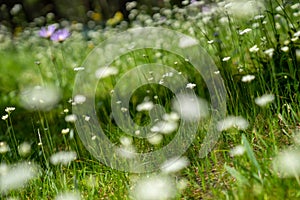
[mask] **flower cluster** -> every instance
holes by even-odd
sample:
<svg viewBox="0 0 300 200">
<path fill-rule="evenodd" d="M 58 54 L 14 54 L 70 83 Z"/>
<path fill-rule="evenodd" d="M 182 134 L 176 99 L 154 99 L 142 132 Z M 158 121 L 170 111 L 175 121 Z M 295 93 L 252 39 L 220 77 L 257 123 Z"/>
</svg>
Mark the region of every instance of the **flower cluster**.
<svg viewBox="0 0 300 200">
<path fill-rule="evenodd" d="M 55 30 L 57 29 L 56 25 L 52 24 L 54 25 L 50 25 L 47 27 L 42 27 L 40 31 L 39 32 L 39 36 L 45 38 L 49 39 L 56 42 L 62 42 L 68 38 L 71 35 L 68 29 L 61 29 Z"/>
</svg>

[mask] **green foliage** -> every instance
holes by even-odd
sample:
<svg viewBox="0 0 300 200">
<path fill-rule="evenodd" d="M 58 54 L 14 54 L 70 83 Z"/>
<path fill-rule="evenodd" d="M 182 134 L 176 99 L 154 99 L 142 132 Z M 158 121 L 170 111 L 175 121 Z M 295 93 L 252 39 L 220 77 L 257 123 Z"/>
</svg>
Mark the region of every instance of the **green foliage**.
<svg viewBox="0 0 300 200">
<path fill-rule="evenodd" d="M 297 136 L 300 124 L 299 64 L 300 56 L 300 24 L 300 5 L 269 0 L 264 2 L 267 11 L 260 10 L 253 16 L 245 18 L 230 14 L 221 3 L 209 4 L 208 7 L 190 5 L 183 8 L 160 8 L 157 13 L 151 16 L 138 9 L 131 10 L 131 23 L 122 22 L 112 27 L 101 28 L 96 26 L 87 28 L 75 23 L 63 22 L 58 25 L 68 27 L 72 33 L 71 37 L 62 43 L 54 43 L 38 36 L 39 27 L 29 27 L 14 36 L 7 31 L 0 31 L 0 107 L 2 118 L 0 122 L 0 166 L 4 163 L 11 164 L 23 161 L 37 162 L 42 168 L 40 176 L 30 182 L 26 187 L 0 195 L 1 200 L 11 197 L 22 199 L 53 199 L 61 191 L 79 191 L 83 199 L 129 199 L 135 181 L 140 175 L 116 171 L 104 165 L 90 155 L 79 138 L 73 123 L 65 121 L 65 117 L 71 114 L 73 85 L 76 74 L 85 58 L 96 45 L 112 35 L 131 27 L 144 26 L 166 27 L 189 35 L 198 39 L 201 45 L 210 55 L 218 67 L 226 86 L 228 115 L 243 116 L 250 124 L 248 128 L 243 130 L 233 127 L 223 131 L 215 148 L 204 158 L 200 158 L 198 153 L 207 130 L 209 119 L 201 124 L 197 133 L 197 137 L 185 154 L 190 161 L 190 166 L 175 174 L 177 182 L 187 180 L 187 186 L 178 194 L 178 199 L 298 199 L 300 196 L 297 176 L 285 178 L 273 168 L 273 161 L 281 150 L 288 146 L 292 148 L 297 147 Z M 116 145 L 120 145 L 120 137 L 127 135 L 111 119 L 111 93 L 119 77 L 137 65 L 151 63 L 157 63 L 171 66 L 185 74 L 190 82 L 198 84 L 194 90 L 199 96 L 209 99 L 207 88 L 202 78 L 186 59 L 162 50 L 143 49 L 118 57 L 111 65 L 120 70 L 118 75 L 104 78 L 99 81 L 96 92 L 95 106 L 100 123 L 107 137 Z M 171 111 L 172 92 L 158 84 L 140 87 L 130 98 L 130 113 L 134 121 L 140 125 L 147 125 L 150 117 L 147 111 L 140 112 L 136 110 L 137 105 L 144 101 L 145 96 L 158 96 L 155 102 L 164 106 L 167 111 Z M 56 85 L 61 89 L 59 102 L 49 110 L 39 111 L 25 109 L 20 102 L 22 92 L 28 87 Z M 144 139 L 133 138 L 133 143 L 139 152 L 148 152 L 159 149 L 169 143 L 176 134 L 164 136 L 163 142 L 158 145 L 152 145 Z M 66 166 L 51 164 L 50 157 L 58 151 L 72 151 L 77 152 L 77 159 Z M 261 107 L 255 103 L 256 98 L 265 94 L 274 94 L 275 101 Z M 32 150 L 24 158 L 19 151 L 19 145 L 25 141 L 29 142 Z M 238 155 L 231 152 L 237 145 L 246 151 Z M 248 82 L 241 79 L 248 74 L 255 76 L 254 80 Z M 4 111 L 7 106 L 17 108 L 8 114 Z M 10 147 L 10 151 L 2 153 L 6 144 Z M 199 12 L 206 9 L 207 13 Z"/>
</svg>

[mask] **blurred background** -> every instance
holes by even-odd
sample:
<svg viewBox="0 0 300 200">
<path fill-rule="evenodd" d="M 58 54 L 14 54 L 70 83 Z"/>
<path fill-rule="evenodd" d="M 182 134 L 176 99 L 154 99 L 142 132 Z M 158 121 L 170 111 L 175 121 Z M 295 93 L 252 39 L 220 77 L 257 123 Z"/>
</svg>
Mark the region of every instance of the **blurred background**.
<svg viewBox="0 0 300 200">
<path fill-rule="evenodd" d="M 113 17 L 117 13 L 122 14 L 123 19 L 128 20 L 128 12 L 126 8 L 126 4 L 134 1 L 130 0 L 60 0 L 0 0 L 0 23 L 13 31 L 17 28 L 21 28 L 30 25 L 30 21 L 36 24 L 44 25 L 43 23 L 47 21 L 42 18 L 50 18 L 54 21 L 65 20 L 86 23 L 91 20 L 104 24 L 104 22 Z M 182 6 L 182 0 L 136 0 L 138 7 L 148 13 L 155 12 L 155 8 L 160 8 L 166 6 Z"/>
</svg>

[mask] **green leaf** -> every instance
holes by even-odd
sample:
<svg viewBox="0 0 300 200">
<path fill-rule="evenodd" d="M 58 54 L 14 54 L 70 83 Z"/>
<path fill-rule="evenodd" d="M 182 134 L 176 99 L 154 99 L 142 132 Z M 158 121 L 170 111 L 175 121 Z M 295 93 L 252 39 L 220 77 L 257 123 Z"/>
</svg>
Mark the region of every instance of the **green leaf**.
<svg viewBox="0 0 300 200">
<path fill-rule="evenodd" d="M 239 172 L 235 169 L 229 166 L 228 166 L 225 164 L 224 166 L 227 172 L 230 173 L 231 176 L 235 178 L 240 185 L 249 185 L 248 179 L 245 177 Z"/>
<path fill-rule="evenodd" d="M 243 133 L 242 138 L 242 143 L 244 146 L 246 150 L 247 155 L 250 160 L 250 161 L 257 169 L 259 173 L 261 172 L 261 168 L 258 162 L 257 161 L 257 160 L 253 151 L 247 139 Z"/>
</svg>

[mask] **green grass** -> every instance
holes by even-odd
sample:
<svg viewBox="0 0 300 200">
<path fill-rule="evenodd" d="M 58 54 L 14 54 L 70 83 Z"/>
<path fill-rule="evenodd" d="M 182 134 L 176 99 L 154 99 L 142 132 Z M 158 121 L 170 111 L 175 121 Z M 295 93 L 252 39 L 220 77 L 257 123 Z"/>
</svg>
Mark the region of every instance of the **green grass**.
<svg viewBox="0 0 300 200">
<path fill-rule="evenodd" d="M 162 20 L 155 18 L 149 23 L 150 17 L 141 11 L 136 18 L 128 27 L 143 25 L 166 27 L 189 35 L 198 39 L 203 47 L 213 59 L 220 71 L 227 90 L 227 115 L 244 116 L 251 125 L 245 130 L 230 129 L 222 132 L 218 141 L 213 150 L 204 158 L 199 158 L 199 152 L 207 126 L 199 127 L 195 141 L 184 154 L 190 161 L 190 165 L 181 171 L 171 175 L 178 182 L 187 180 L 187 187 L 176 195 L 177 199 L 300 199 L 299 184 L 296 177 L 283 178 L 273 168 L 273 160 L 283 149 L 298 148 L 293 136 L 300 127 L 300 97 L 299 88 L 300 72 L 299 68 L 300 60 L 296 53 L 300 46 L 300 39 L 293 36 L 300 28 L 300 6 L 296 9 L 292 9 L 290 4 L 284 4 L 280 1 L 265 0 L 266 11 L 258 13 L 264 17 L 255 19 L 251 17 L 238 19 L 219 9 L 206 16 L 189 16 L 193 8 L 171 9 L 169 15 L 161 8 Z M 72 113 L 71 99 L 76 72 L 73 68 L 80 67 L 86 57 L 96 45 L 110 36 L 124 30 L 124 24 L 99 30 L 89 30 L 91 37 L 87 41 L 85 30 L 72 30 L 72 36 L 62 43 L 55 44 L 37 36 L 38 28 L 32 28 L 20 33 L 12 40 L 8 39 L 0 47 L 0 113 L 4 116 L 6 107 L 15 107 L 7 119 L 0 122 L 0 141 L 5 142 L 10 146 L 10 151 L 0 154 L 0 163 L 12 164 L 23 161 L 36 162 L 41 168 L 39 176 L 31 181 L 23 188 L 0 194 L 1 199 L 12 197 L 19 199 L 54 199 L 59 192 L 68 191 L 78 191 L 83 199 L 130 199 L 130 193 L 137 179 L 146 175 L 118 171 L 106 166 L 92 156 L 85 148 L 76 131 L 74 124 L 65 121 L 65 116 Z M 119 69 L 119 74 L 100 80 L 97 87 L 95 106 L 100 123 L 105 133 L 114 144 L 119 145 L 119 137 L 126 135 L 110 118 L 111 91 L 121 75 L 140 64 L 157 63 L 173 67 L 184 74 L 189 82 L 198 84 L 194 90 L 197 94 L 209 100 L 206 87 L 203 80 L 190 64 L 182 58 L 162 50 L 143 49 L 119 57 L 111 65 Z M 20 103 L 20 94 L 26 87 L 37 86 L 58 85 L 61 89 L 61 99 L 54 107 L 46 111 L 25 110 Z M 130 113 L 136 123 L 143 125 L 149 122 L 148 112 L 136 112 L 136 106 L 143 101 L 145 96 L 157 95 L 159 97 L 155 102 L 164 106 L 169 112 L 173 93 L 164 87 L 152 84 L 140 88 L 132 94 L 130 105 Z M 77 152 L 77 159 L 66 166 L 51 164 L 49 160 L 53 153 L 71 150 Z M 133 142 L 140 152 L 148 152 L 159 149 L 170 142 L 176 134 L 169 134 L 159 146 L 154 146 L 142 139 L 134 138 Z M 260 107 L 255 104 L 255 98 L 267 93 L 274 93 L 275 101 L 265 107 Z M 25 158 L 18 153 L 18 145 L 25 141 L 30 142 L 32 150 Z M 230 150 L 237 145 L 244 145 L 245 153 L 240 156 L 230 156 Z M 255 74 L 255 79 L 249 83 L 242 82 L 241 77 L 248 74 Z M 70 133 L 62 134 L 61 130 L 68 128 L 75 133 L 71 138 Z M 271 58 L 263 52 L 271 48 L 275 49 Z M 260 48 L 256 53 L 248 51 L 254 44 Z M 250 32 L 243 35 L 238 33 L 247 28 L 252 28 Z M 280 48 L 288 45 L 289 51 L 285 52 Z M 280 5 L 284 5 L 283 11 L 275 10 Z M 222 58 L 230 56 L 230 60 L 222 62 Z M 205 17 L 211 17 L 210 21 L 205 24 Z M 10 33 L 3 33 L 6 37 Z"/>
</svg>

